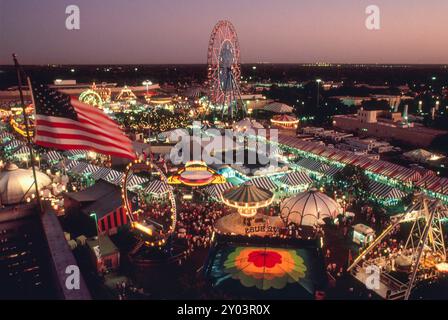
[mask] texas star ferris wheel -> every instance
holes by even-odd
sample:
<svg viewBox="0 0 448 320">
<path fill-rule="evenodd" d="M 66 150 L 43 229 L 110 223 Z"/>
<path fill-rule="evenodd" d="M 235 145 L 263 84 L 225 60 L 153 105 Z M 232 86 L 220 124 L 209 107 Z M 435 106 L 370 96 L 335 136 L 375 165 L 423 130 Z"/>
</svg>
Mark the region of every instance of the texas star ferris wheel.
<svg viewBox="0 0 448 320">
<path fill-rule="evenodd" d="M 223 119 L 226 118 L 233 119 L 238 111 L 245 112 L 245 106 L 242 102 L 239 84 L 241 75 L 240 56 L 240 51 L 238 39 L 236 31 L 233 25 L 228 21 L 224 20 L 218 22 L 214 27 L 211 34 L 209 42 L 207 58 L 208 70 L 208 83 L 210 91 L 210 96 L 214 109 L 220 111 Z"/>
</svg>

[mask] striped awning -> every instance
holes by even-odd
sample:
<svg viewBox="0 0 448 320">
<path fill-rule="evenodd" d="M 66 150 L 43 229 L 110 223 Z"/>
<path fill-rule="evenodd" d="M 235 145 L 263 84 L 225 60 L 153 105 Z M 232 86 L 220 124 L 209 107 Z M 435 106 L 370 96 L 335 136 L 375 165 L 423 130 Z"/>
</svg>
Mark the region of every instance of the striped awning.
<svg viewBox="0 0 448 320">
<path fill-rule="evenodd" d="M 122 185 L 122 181 L 123 173 L 115 170 L 110 170 L 109 174 L 104 178 L 107 181 L 115 185 L 120 186 Z"/>
<path fill-rule="evenodd" d="M 85 169 L 86 169 L 89 164 L 84 162 L 80 162 L 75 166 L 74 166 L 70 169 L 69 170 L 71 173 L 82 174 Z"/>
<path fill-rule="evenodd" d="M 332 177 L 338 173 L 343 169 L 335 166 L 329 166 L 324 170 L 320 172 L 325 176 L 327 176 Z"/>
<path fill-rule="evenodd" d="M 96 172 L 102 168 L 92 164 L 90 164 L 84 169 L 83 169 L 81 173 L 84 174 L 92 174 Z"/>
<path fill-rule="evenodd" d="M 301 167 L 307 170 L 317 172 L 322 172 L 328 169 L 330 167 L 329 166 L 317 160 L 306 158 L 302 158 L 304 159 L 299 160 L 296 164 Z"/>
<path fill-rule="evenodd" d="M 86 150 L 69 150 L 64 152 L 64 154 L 68 157 L 81 157 L 86 156 L 87 152 Z"/>
<path fill-rule="evenodd" d="M 128 176 L 127 179 L 127 186 L 129 187 L 133 187 L 137 185 L 141 185 L 147 182 L 148 180 L 148 179 L 138 176 L 134 174 L 131 174 L 131 176 Z"/>
<path fill-rule="evenodd" d="M 25 143 L 19 140 L 14 139 L 14 140 L 9 141 L 5 146 L 5 148 L 9 148 L 7 149 L 12 150 L 25 145 Z"/>
<path fill-rule="evenodd" d="M 259 188 L 260 188 L 272 191 L 273 190 L 277 189 L 277 187 L 275 183 L 268 177 L 261 177 L 257 178 L 253 178 L 251 181 L 253 184 Z"/>
<path fill-rule="evenodd" d="M 343 164 L 350 164 L 358 166 L 375 174 L 381 175 L 401 182 L 415 182 L 422 178 L 422 176 L 417 170 L 408 168 L 385 161 L 371 159 L 365 156 L 360 155 L 356 155 L 352 152 L 339 150 L 334 148 L 327 147 L 321 143 L 310 141 L 304 141 L 297 138 L 280 134 L 278 137 L 278 143 L 304 152 L 328 158 L 328 160 L 337 161 Z M 322 170 L 318 170 L 303 159 L 303 164 L 297 163 L 308 170 L 322 172 Z"/>
<path fill-rule="evenodd" d="M 216 184 L 207 186 L 204 190 L 207 194 L 216 199 L 219 200 L 221 199 L 221 196 L 224 191 L 233 187 L 233 184 L 229 182 L 225 182 L 227 183 L 220 184 Z"/>
<path fill-rule="evenodd" d="M 65 168 L 68 172 L 69 171 L 76 166 L 80 164 L 80 162 L 75 160 L 69 160 L 65 162 Z"/>
<path fill-rule="evenodd" d="M 385 184 L 370 180 L 369 183 L 369 190 L 371 195 L 376 198 L 387 199 L 401 199 L 407 195 L 406 193 L 396 188 L 389 186 Z"/>
<path fill-rule="evenodd" d="M 159 194 L 164 193 L 168 191 L 169 185 L 166 183 L 160 180 L 153 180 L 152 182 L 151 180 L 145 188 L 144 191 L 146 193 Z"/>
<path fill-rule="evenodd" d="M 420 180 L 416 183 L 416 186 L 428 190 L 442 194 L 448 195 L 448 178 L 444 178 L 436 176 L 426 176 L 426 177 Z"/>
<path fill-rule="evenodd" d="M 0 140 L 2 140 L 6 138 L 9 138 L 14 139 L 14 135 L 8 132 L 3 132 L 1 133 L 0 134 Z"/>
<path fill-rule="evenodd" d="M 43 155 L 43 158 L 48 161 L 56 162 L 62 160 L 63 158 L 63 157 L 59 152 L 52 150 Z"/>
<path fill-rule="evenodd" d="M 311 178 L 304 172 L 292 172 L 283 176 L 280 180 L 280 182 L 286 185 L 291 186 L 301 186 L 310 184 L 313 182 Z"/>
<path fill-rule="evenodd" d="M 99 166 L 99 170 L 95 172 L 92 173 L 92 178 L 96 180 L 98 180 L 102 178 L 104 178 L 109 174 L 111 170 L 110 168 L 100 167 Z"/>
<path fill-rule="evenodd" d="M 14 156 L 19 157 L 17 156 L 29 155 L 30 153 L 29 147 L 25 145 L 23 145 L 15 149 L 12 153 Z"/>
</svg>

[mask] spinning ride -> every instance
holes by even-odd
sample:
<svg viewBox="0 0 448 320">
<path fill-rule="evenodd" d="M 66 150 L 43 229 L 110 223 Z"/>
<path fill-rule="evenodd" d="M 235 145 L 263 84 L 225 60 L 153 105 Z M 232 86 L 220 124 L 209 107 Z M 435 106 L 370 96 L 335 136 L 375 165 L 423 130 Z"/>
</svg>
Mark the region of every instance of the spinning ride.
<svg viewBox="0 0 448 320">
<path fill-rule="evenodd" d="M 413 204 L 396 222 L 389 225 L 353 262 L 348 269 L 358 280 L 365 283 L 368 269 L 381 268 L 379 286 L 374 289 L 381 297 L 392 300 L 401 299 L 409 300 L 412 291 L 420 281 L 435 280 L 446 273 L 447 268 L 447 256 L 443 231 L 442 220 L 448 217 L 448 208 L 437 200 L 431 200 L 419 193 Z M 383 241 L 395 233 L 400 226 L 410 223 L 410 229 L 406 240 L 397 252 L 383 247 Z M 385 254 L 375 255 L 375 250 Z"/>
<path fill-rule="evenodd" d="M 165 245 L 168 239 L 175 230 L 177 215 L 175 198 L 171 187 L 166 188 L 168 203 L 169 201 L 169 208 L 165 208 L 164 214 L 158 214 L 154 216 L 151 209 L 153 208 L 152 198 L 148 199 L 148 195 L 145 189 L 138 193 L 138 204 L 133 207 L 129 198 L 129 193 L 128 189 L 129 183 L 137 174 L 148 177 L 150 183 L 154 183 L 167 184 L 167 178 L 160 168 L 150 161 L 144 162 L 137 160 L 128 165 L 125 173 L 123 177 L 122 198 L 124 207 L 131 223 L 131 227 L 139 237 L 139 242 L 133 251 L 136 252 L 142 245 L 151 246 L 161 246 Z"/>
</svg>

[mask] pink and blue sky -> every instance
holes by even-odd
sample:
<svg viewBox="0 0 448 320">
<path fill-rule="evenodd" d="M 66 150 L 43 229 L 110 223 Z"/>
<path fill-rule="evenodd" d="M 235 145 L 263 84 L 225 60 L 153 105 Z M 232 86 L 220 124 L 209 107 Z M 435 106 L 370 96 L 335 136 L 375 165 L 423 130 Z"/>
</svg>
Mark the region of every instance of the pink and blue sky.
<svg viewBox="0 0 448 320">
<path fill-rule="evenodd" d="M 242 62 L 305 63 L 321 61 L 339 63 L 425 63 L 448 64 L 448 0 L 231 0 L 22 0 L 0 0 L 0 64 L 11 64 L 11 52 L 19 54 L 22 64 L 127 64 L 178 63 L 205 63 L 209 35 L 215 23 L 221 19 L 228 19 L 236 26 L 240 42 Z M 374 4 L 381 8 L 381 31 L 368 31 L 365 26 L 365 7 Z M 65 7 L 73 4 L 79 6 L 81 13 L 79 31 L 68 31 L 65 27 Z"/>
</svg>

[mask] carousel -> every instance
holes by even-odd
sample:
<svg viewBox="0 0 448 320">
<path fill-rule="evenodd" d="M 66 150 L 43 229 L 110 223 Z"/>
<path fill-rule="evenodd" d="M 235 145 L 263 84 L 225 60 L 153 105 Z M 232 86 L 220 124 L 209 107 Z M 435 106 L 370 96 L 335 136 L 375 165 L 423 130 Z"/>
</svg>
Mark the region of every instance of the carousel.
<svg viewBox="0 0 448 320">
<path fill-rule="evenodd" d="M 299 121 L 295 116 L 284 114 L 280 114 L 272 117 L 271 122 L 272 125 L 285 129 L 297 129 L 298 127 Z"/>
<path fill-rule="evenodd" d="M 218 220 L 215 226 L 218 232 L 226 234 L 247 235 L 258 235 L 262 236 L 277 233 L 283 226 L 283 222 L 278 216 L 274 217 L 268 216 L 258 210 L 267 207 L 273 202 L 275 196 L 271 191 L 260 188 L 248 181 L 239 186 L 228 189 L 222 193 L 221 201 L 228 206 L 237 209 L 237 212 L 225 216 Z"/>
</svg>

